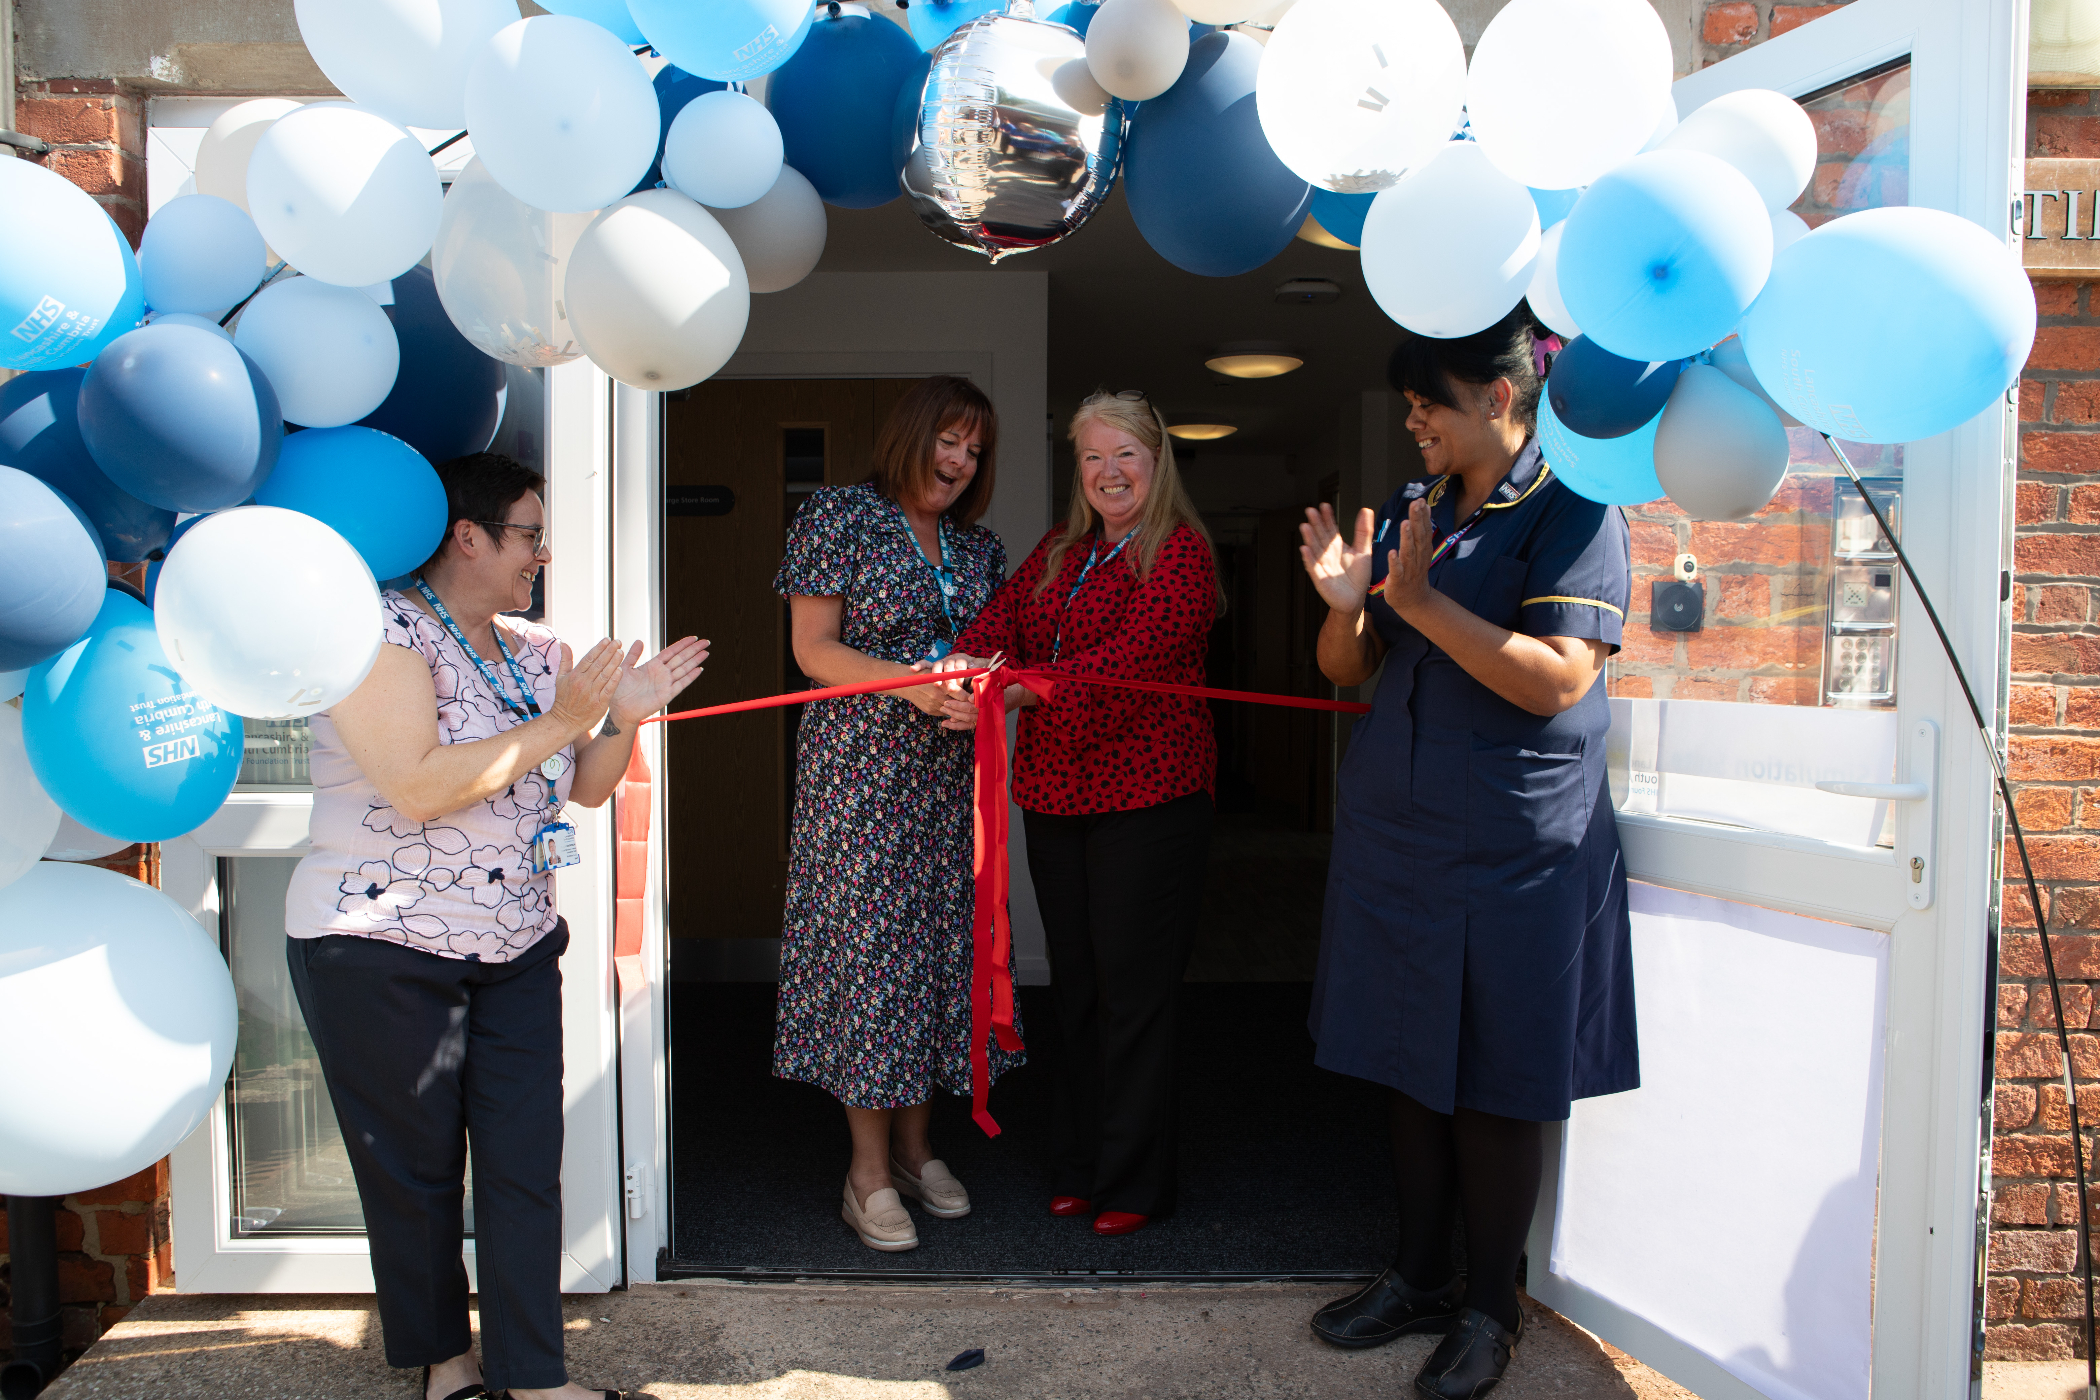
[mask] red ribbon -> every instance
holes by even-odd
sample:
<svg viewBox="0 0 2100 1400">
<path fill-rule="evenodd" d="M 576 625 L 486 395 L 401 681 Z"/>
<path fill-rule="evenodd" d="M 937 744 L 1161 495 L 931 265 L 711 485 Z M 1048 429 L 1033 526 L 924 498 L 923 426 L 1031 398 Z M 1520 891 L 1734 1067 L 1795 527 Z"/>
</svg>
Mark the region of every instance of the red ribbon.
<svg viewBox="0 0 2100 1400">
<path fill-rule="evenodd" d="M 971 681 L 978 714 L 974 743 L 974 883 L 971 1070 L 973 1119 L 988 1136 L 1002 1131 L 987 1110 L 990 1082 L 989 1043 L 993 1040 L 1011 1054 L 1024 1046 L 1015 1026 L 1008 839 L 1010 824 L 1005 717 L 1005 688 L 1017 683 L 1047 701 L 1058 684 L 1095 684 L 1178 695 L 1345 713 L 1368 713 L 1366 704 L 1157 682 L 1085 676 L 1052 670 L 1003 666 L 939 673 L 940 681 Z M 633 911 L 632 942 L 639 953 L 639 918 L 647 861 L 632 854 L 632 842 L 647 840 L 647 768 L 637 752 L 625 781 L 640 781 L 640 800 L 623 802 L 618 823 L 622 855 L 616 870 L 616 910 Z M 679 712 L 643 720 L 644 724 L 713 716 L 914 687 L 937 678 L 918 673 L 882 681 L 821 688 Z"/>
</svg>

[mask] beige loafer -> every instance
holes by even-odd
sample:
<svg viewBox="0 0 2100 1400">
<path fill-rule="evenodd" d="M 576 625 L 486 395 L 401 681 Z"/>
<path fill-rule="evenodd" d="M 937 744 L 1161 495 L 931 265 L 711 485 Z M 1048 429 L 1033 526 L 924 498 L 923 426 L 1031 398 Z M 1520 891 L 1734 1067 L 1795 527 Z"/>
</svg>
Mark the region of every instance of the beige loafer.
<svg viewBox="0 0 2100 1400">
<path fill-rule="evenodd" d="M 972 1208 L 968 1192 L 939 1159 L 928 1160 L 916 1178 L 893 1157 L 890 1165 L 892 1184 L 901 1195 L 918 1201 L 929 1214 L 942 1219 L 954 1219 L 968 1215 Z"/>
<path fill-rule="evenodd" d="M 878 1251 L 899 1252 L 915 1249 L 920 1244 L 914 1224 L 895 1189 L 885 1188 L 871 1193 L 864 1207 L 857 1202 L 850 1180 L 845 1185 L 842 1218 L 854 1230 L 865 1245 Z"/>
</svg>

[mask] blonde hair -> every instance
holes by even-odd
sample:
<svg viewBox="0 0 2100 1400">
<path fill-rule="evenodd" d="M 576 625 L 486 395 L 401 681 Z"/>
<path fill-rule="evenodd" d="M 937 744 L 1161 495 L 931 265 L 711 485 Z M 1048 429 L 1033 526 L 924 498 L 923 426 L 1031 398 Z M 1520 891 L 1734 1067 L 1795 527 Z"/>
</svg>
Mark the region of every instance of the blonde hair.
<svg viewBox="0 0 2100 1400">
<path fill-rule="evenodd" d="M 1082 431 L 1096 422 L 1123 431 L 1156 455 L 1150 485 L 1137 528 L 1130 566 L 1140 581 L 1149 573 L 1165 540 L 1184 524 L 1200 537 L 1213 556 L 1213 587 L 1221 613 L 1226 602 L 1222 586 L 1216 581 L 1215 546 L 1182 481 L 1164 418 L 1146 398 L 1129 398 L 1098 391 L 1083 402 L 1070 421 L 1067 438 L 1076 445 Z M 1066 527 L 1052 546 L 1034 593 L 1040 597 L 1058 572 L 1068 550 L 1093 534 L 1098 518 L 1086 496 L 1077 460 Z"/>
</svg>

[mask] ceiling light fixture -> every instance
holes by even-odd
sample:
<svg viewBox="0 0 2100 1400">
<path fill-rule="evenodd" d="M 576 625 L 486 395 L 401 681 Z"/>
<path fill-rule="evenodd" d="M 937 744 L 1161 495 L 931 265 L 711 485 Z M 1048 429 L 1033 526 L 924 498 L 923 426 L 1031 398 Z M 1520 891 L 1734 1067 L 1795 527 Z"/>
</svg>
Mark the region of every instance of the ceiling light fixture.
<svg viewBox="0 0 2100 1400">
<path fill-rule="evenodd" d="M 1219 423 L 1172 424 L 1167 431 L 1174 438 L 1186 441 L 1212 441 L 1229 436 L 1237 431 L 1237 426 Z"/>
<path fill-rule="evenodd" d="M 1271 342 L 1234 342 L 1220 346 L 1218 353 L 1205 361 L 1206 369 L 1231 378 L 1250 379 L 1271 378 L 1289 373 L 1301 367 L 1304 361 L 1286 346 Z"/>
</svg>

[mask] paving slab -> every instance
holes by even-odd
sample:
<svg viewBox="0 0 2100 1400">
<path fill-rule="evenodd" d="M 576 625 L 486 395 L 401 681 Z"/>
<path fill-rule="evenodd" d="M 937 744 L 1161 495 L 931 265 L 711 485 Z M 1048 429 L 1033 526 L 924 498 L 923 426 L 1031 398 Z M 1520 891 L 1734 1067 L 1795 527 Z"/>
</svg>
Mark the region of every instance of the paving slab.
<svg viewBox="0 0 2100 1400">
<path fill-rule="evenodd" d="M 2082 1359 L 2033 1362 L 1984 1362 L 1981 1392 L 1983 1400 L 2084 1400 L 2088 1366 Z"/>
<path fill-rule="evenodd" d="M 622 1388 L 637 1400 L 983 1400 L 1106 1397 L 1157 1400 L 1291 1400 L 1296 1397 L 1403 1397 L 1433 1341 L 1412 1337 L 1370 1352 L 1340 1352 L 1310 1338 L 1306 1318 L 1335 1290 L 1298 1285 L 1088 1289 L 757 1285 L 691 1282 L 638 1286 L 621 1293 L 564 1299 L 571 1374 L 583 1385 Z M 206 1295 L 154 1294 L 45 1391 L 50 1400 L 153 1397 L 157 1400 L 414 1399 L 418 1373 L 387 1366 L 370 1296 Z M 1528 1299 L 1526 1340 L 1497 1400 L 1697 1400 L 1685 1391 Z M 973 1347 L 986 1353 L 982 1366 L 951 1374 L 945 1364 Z"/>
</svg>

